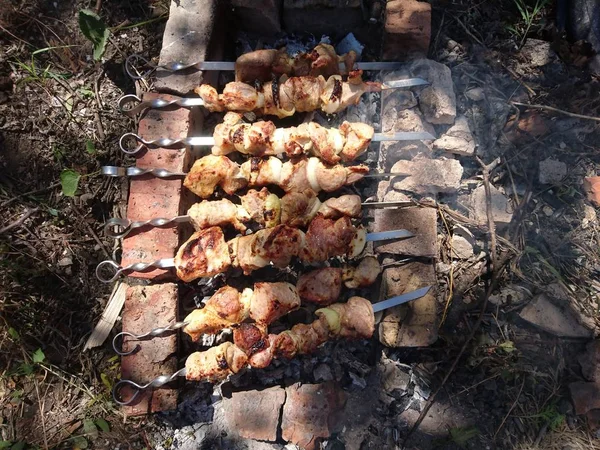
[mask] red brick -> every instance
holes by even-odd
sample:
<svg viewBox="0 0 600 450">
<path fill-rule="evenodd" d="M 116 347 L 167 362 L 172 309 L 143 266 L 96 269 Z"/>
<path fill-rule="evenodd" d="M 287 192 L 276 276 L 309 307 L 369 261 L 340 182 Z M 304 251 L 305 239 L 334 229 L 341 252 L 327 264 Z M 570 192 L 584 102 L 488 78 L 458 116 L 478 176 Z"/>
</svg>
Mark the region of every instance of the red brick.
<svg viewBox="0 0 600 450">
<path fill-rule="evenodd" d="M 381 343 L 389 347 L 422 347 L 430 345 L 436 341 L 438 335 L 437 330 L 437 302 L 435 286 L 437 282 L 433 264 L 427 264 L 415 262 L 399 267 L 385 268 L 383 275 L 383 288 L 387 298 L 400 295 L 427 286 L 434 286 L 425 296 L 405 304 L 387 310 L 383 319 L 379 326 L 379 338 Z"/>
<path fill-rule="evenodd" d="M 600 409 L 600 387 L 597 383 L 589 382 L 575 382 L 570 384 L 569 385 L 569 389 L 574 406 L 575 412 L 578 415 L 586 414 L 589 410 Z"/>
<path fill-rule="evenodd" d="M 162 179 L 150 176 L 131 179 L 127 218 L 131 220 L 147 220 L 155 218 L 169 218 L 179 215 L 182 209 L 182 182 L 181 178 Z M 123 242 L 122 266 L 139 262 L 150 262 L 164 258 L 173 258 L 179 245 L 179 235 L 177 227 L 156 229 L 149 228 L 139 230 L 127 236 Z M 149 110 L 140 121 L 138 133 L 143 139 L 156 139 L 161 137 L 182 138 L 193 132 L 194 124 L 190 110 L 182 108 L 171 110 Z M 180 150 L 157 148 L 144 151 L 135 163 L 139 168 L 162 168 L 175 172 L 185 172 L 189 166 L 189 152 L 186 148 Z M 146 272 L 134 272 L 131 276 L 149 279 L 174 279 L 174 271 L 157 269 Z M 150 100 L 159 96 L 157 93 L 146 93 L 143 100 Z M 160 97 L 170 100 L 177 98 L 163 93 Z"/>
<path fill-rule="evenodd" d="M 373 231 L 377 232 L 401 229 L 405 229 L 413 233 L 414 237 L 408 239 L 392 241 L 383 241 L 375 244 L 375 249 L 377 253 L 389 253 L 407 256 L 418 256 L 434 258 L 438 256 L 437 237 L 437 213 L 435 209 L 429 208 L 408 208 L 404 209 L 382 209 L 375 212 Z"/>
<path fill-rule="evenodd" d="M 224 399 L 224 407 L 225 415 L 229 425 L 229 429 L 235 432 L 244 438 L 265 441 L 276 441 L 281 408 L 285 400 L 285 390 L 279 387 L 273 387 L 259 391 L 255 390 L 251 391 L 237 392 L 233 393 L 230 399 Z"/>
<path fill-rule="evenodd" d="M 283 439 L 307 450 L 318 448 L 319 441 L 328 437 L 338 430 L 346 401 L 346 395 L 334 382 L 319 384 L 294 384 L 286 389 L 286 401 L 283 408 L 282 425 L 282 435 Z"/>
<path fill-rule="evenodd" d="M 167 325 L 176 319 L 178 312 L 178 297 L 177 286 L 171 282 L 158 285 L 128 287 L 123 314 L 123 330 L 138 334 L 147 332 L 161 325 Z M 140 341 L 124 342 L 123 348 L 126 352 L 139 344 L 140 349 L 132 355 L 122 357 L 121 364 L 122 379 L 129 379 L 140 384 L 144 384 L 161 375 L 168 375 L 173 373 L 178 369 L 176 356 L 177 344 L 177 334 L 173 333 L 148 340 Z M 126 415 L 140 415 L 165 410 L 175 409 L 177 402 L 177 391 L 174 384 L 162 389 L 145 391 L 139 395 L 135 405 L 124 407 Z"/>
<path fill-rule="evenodd" d="M 385 29 L 383 58 L 387 60 L 400 60 L 408 55 L 419 54 L 427 54 L 431 37 L 431 6 L 429 3 L 412 0 L 392 0 L 387 2 L 386 9 Z"/>
</svg>

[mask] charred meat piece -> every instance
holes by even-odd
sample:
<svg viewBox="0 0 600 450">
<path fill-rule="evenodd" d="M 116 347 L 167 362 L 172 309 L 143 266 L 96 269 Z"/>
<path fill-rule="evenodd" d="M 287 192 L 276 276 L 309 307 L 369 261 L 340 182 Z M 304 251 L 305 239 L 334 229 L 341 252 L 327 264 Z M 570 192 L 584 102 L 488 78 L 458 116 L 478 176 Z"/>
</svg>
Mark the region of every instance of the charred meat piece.
<svg viewBox="0 0 600 450">
<path fill-rule="evenodd" d="M 330 305 L 339 299 L 341 293 L 342 281 L 342 269 L 338 268 L 327 267 L 313 270 L 300 276 L 297 283 L 297 287 L 300 298 L 304 301 L 321 305 Z"/>
<path fill-rule="evenodd" d="M 224 286 L 217 291 L 206 303 L 204 308 L 192 311 L 185 319 L 188 324 L 183 331 L 189 335 L 194 342 L 198 341 L 203 334 L 213 334 L 225 328 L 241 323 L 249 317 L 252 291 L 248 289 L 241 293 L 235 288 L 228 286 Z"/>
<path fill-rule="evenodd" d="M 307 226 L 320 210 L 322 205 L 314 192 L 310 189 L 303 192 L 291 192 L 284 195 L 281 199 L 281 223 L 292 227 L 303 228 Z"/>
<path fill-rule="evenodd" d="M 175 264 L 177 275 L 183 281 L 188 282 L 203 277 L 209 277 L 226 271 L 231 265 L 231 259 L 229 253 L 229 249 L 224 237 L 222 230 L 218 227 L 212 227 L 194 233 L 179 249 L 175 258 Z"/>
<path fill-rule="evenodd" d="M 361 217 L 362 206 L 361 197 L 358 195 L 343 195 L 339 197 L 327 199 L 319 208 L 318 213 L 324 217 L 334 219 L 344 216 L 355 218 Z"/>
<path fill-rule="evenodd" d="M 197 195 L 202 198 L 207 198 L 213 194 L 217 186 L 220 186 L 226 193 L 230 195 L 247 185 L 247 179 L 240 172 L 240 167 L 228 158 L 224 156 L 207 155 L 197 160 L 190 170 L 184 181 L 184 186 Z"/>
<path fill-rule="evenodd" d="M 369 286 L 374 283 L 381 272 L 381 267 L 378 261 L 375 257 L 369 256 L 361 260 L 357 267 L 347 266 L 344 267 L 342 276 L 345 286 L 352 289 Z"/>
<path fill-rule="evenodd" d="M 321 95 L 321 109 L 328 114 L 333 114 L 341 111 L 352 105 L 358 104 L 362 95 L 366 92 L 377 92 L 381 90 L 379 83 L 367 82 L 363 82 L 360 78 L 360 70 L 345 83 L 340 75 L 333 75 L 327 79 L 326 83 Z"/>
<path fill-rule="evenodd" d="M 282 268 L 289 266 L 292 258 L 300 255 L 302 249 L 304 245 L 304 233 L 298 229 L 283 225 L 279 225 L 273 228 L 260 230 L 255 233 L 256 237 L 252 244 L 252 251 L 256 254 L 272 263 L 275 267 Z"/>
<path fill-rule="evenodd" d="M 241 323 L 238 327 L 233 330 L 233 340 L 235 345 L 237 346 L 249 357 L 257 353 L 266 349 L 270 346 L 266 326 L 255 324 L 257 323 Z"/>
<path fill-rule="evenodd" d="M 335 256 L 342 256 L 348 254 L 351 243 L 356 235 L 356 230 L 348 217 L 343 217 L 336 220 L 327 219 L 318 215 L 310 224 L 305 236 L 305 245 L 302 249 L 300 257 L 305 262 L 321 262 Z"/>
<path fill-rule="evenodd" d="M 203 352 L 196 352 L 191 354 L 186 361 L 186 379 L 191 381 L 214 382 L 222 380 L 233 374 L 237 373 L 246 366 L 248 358 L 245 353 L 231 342 L 226 342 Z"/>
</svg>

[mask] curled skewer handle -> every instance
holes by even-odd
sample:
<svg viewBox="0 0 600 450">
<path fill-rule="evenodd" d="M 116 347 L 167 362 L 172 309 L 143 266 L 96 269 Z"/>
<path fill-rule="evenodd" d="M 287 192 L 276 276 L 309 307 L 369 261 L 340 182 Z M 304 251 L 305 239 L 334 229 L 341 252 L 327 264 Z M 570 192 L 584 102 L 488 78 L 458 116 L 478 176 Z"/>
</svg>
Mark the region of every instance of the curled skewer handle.
<svg viewBox="0 0 600 450">
<path fill-rule="evenodd" d="M 119 218 L 112 218 L 107 221 L 104 227 L 105 234 L 110 237 L 116 239 L 125 237 L 135 229 L 143 227 L 162 227 L 177 223 L 188 222 L 191 218 L 186 215 L 182 216 L 178 216 L 169 219 L 163 218 L 158 218 L 145 221 L 130 221 L 129 219 Z M 120 227 L 117 231 L 113 230 L 113 227 Z"/>
<path fill-rule="evenodd" d="M 121 97 L 118 101 L 118 107 L 121 112 L 128 115 L 133 116 L 143 111 L 148 108 L 155 109 L 160 109 L 175 105 L 182 107 L 186 107 L 200 106 L 204 105 L 203 99 L 197 98 L 189 98 L 187 97 L 168 100 L 161 98 L 155 98 L 151 100 L 143 100 L 135 94 L 129 94 Z"/>
<path fill-rule="evenodd" d="M 175 322 L 167 326 L 156 328 L 144 334 L 136 334 L 125 331 L 118 333 L 113 339 L 112 343 L 114 351 L 121 356 L 126 356 L 135 352 L 139 348 L 139 344 L 131 350 L 126 352 L 122 350 L 122 346 L 118 347 L 118 340 L 123 338 L 127 336 L 133 340 L 144 340 L 142 339 L 157 337 L 170 331 L 177 330 L 186 326 L 189 322 Z"/>
<path fill-rule="evenodd" d="M 169 148 L 182 148 L 186 146 L 199 145 L 213 145 L 215 140 L 211 137 L 206 138 L 198 137 L 191 137 L 175 139 L 167 138 L 162 138 L 150 140 L 146 140 L 134 133 L 131 132 L 123 134 L 119 141 L 119 146 L 124 153 L 131 155 L 135 154 L 142 150 L 146 146 Z M 136 141 L 140 144 L 134 147 L 127 144 L 132 141 Z"/>
<path fill-rule="evenodd" d="M 150 388 L 157 389 L 175 380 L 177 377 L 186 375 L 186 368 L 183 368 L 171 375 L 164 375 L 158 377 L 146 384 L 141 385 L 130 380 L 121 380 L 114 385 L 112 393 L 114 401 L 119 405 L 123 406 L 132 404 L 140 393 L 145 390 Z M 131 397 L 124 401 L 121 396 L 121 390 L 126 387 L 130 388 L 132 391 Z"/>
<path fill-rule="evenodd" d="M 165 258 L 149 263 L 141 263 L 141 262 L 128 265 L 124 267 L 121 266 L 113 260 L 106 260 L 99 263 L 96 269 L 96 275 L 99 281 L 107 283 L 114 281 L 122 274 L 128 272 L 143 272 L 149 269 L 165 269 L 174 267 L 174 258 Z M 104 272 L 108 272 L 111 276 L 106 276 Z"/>
<path fill-rule="evenodd" d="M 153 64 L 141 55 L 133 54 L 126 58 L 125 63 L 125 69 L 128 75 L 134 80 L 139 80 L 143 79 L 147 77 L 156 70 L 157 66 Z M 140 65 L 145 68 L 141 70 L 137 70 Z"/>
<path fill-rule="evenodd" d="M 188 173 L 180 172 L 171 172 L 165 169 L 144 169 L 136 167 L 130 167 L 128 168 L 112 166 L 101 166 L 101 172 L 103 175 L 115 177 L 124 176 L 131 176 L 129 177 L 140 176 L 150 174 L 154 176 L 159 178 L 180 177 L 185 177 Z"/>
</svg>

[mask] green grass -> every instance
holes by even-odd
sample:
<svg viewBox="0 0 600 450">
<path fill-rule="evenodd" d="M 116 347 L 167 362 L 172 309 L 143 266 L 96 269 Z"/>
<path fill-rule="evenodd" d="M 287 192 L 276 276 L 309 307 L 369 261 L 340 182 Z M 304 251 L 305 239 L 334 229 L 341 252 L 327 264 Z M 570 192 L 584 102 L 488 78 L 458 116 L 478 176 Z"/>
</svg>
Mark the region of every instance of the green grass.
<svg viewBox="0 0 600 450">
<path fill-rule="evenodd" d="M 528 35 L 536 20 L 546 5 L 550 4 L 550 0 L 536 0 L 534 4 L 531 6 L 527 4 L 526 0 L 513 0 L 521 16 L 522 23 L 513 25 L 509 25 L 505 27 L 519 40 L 519 48 L 523 47 Z"/>
</svg>

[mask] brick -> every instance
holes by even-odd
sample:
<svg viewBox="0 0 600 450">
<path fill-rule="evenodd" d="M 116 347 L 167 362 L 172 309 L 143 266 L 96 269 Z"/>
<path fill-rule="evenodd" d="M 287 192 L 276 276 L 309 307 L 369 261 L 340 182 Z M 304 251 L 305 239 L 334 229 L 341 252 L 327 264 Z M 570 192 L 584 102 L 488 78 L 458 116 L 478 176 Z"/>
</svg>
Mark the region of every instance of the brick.
<svg viewBox="0 0 600 450">
<path fill-rule="evenodd" d="M 383 58 L 386 60 L 401 60 L 407 56 L 418 54 L 427 54 L 431 37 L 431 6 L 429 3 L 412 0 L 391 0 L 386 3 L 385 26 Z"/>
<path fill-rule="evenodd" d="M 375 251 L 378 253 L 388 253 L 406 256 L 417 256 L 434 258 L 438 256 L 437 239 L 437 213 L 435 209 L 431 208 L 408 208 L 404 209 L 384 209 L 375 211 L 373 230 L 376 232 L 400 229 L 406 229 L 412 232 L 415 236 L 408 239 L 393 241 L 386 241 L 375 243 Z"/>
<path fill-rule="evenodd" d="M 282 435 L 283 439 L 307 450 L 313 450 L 318 447 L 319 441 L 328 437 L 338 429 L 346 400 L 346 394 L 333 382 L 318 384 L 303 384 L 297 383 L 286 388 L 286 401 L 283 408 L 282 423 Z"/>
<path fill-rule="evenodd" d="M 279 387 L 273 387 L 259 391 L 258 390 L 238 392 L 234 392 L 230 398 L 225 398 L 223 406 L 225 417 L 228 423 L 230 429 L 244 438 L 265 441 L 276 441 L 281 408 L 285 400 L 285 390 Z"/>
<path fill-rule="evenodd" d="M 493 218 L 496 225 L 504 225 L 511 223 L 513 211 L 509 198 L 501 191 L 491 184 L 490 188 L 491 196 L 490 200 L 491 204 Z M 469 217 L 473 219 L 478 223 L 483 225 L 487 225 L 487 203 L 485 190 L 485 186 L 482 185 L 473 190 L 469 198 Z"/>
<path fill-rule="evenodd" d="M 282 0 L 232 0 L 231 3 L 234 8 L 234 12 L 238 19 L 240 30 L 258 33 L 264 36 L 272 35 L 281 32 L 281 20 Z"/>
<path fill-rule="evenodd" d="M 575 412 L 578 415 L 586 414 L 589 410 L 600 409 L 600 385 L 592 382 L 575 382 L 568 385 L 569 389 L 574 406 Z"/>
<path fill-rule="evenodd" d="M 130 220 L 147 220 L 155 218 L 169 218 L 179 215 L 182 210 L 182 180 L 178 178 L 162 179 L 149 175 L 131 179 L 127 215 Z M 150 262 L 163 258 L 173 258 L 179 243 L 179 232 L 177 227 L 170 228 L 154 228 L 140 229 L 128 235 L 123 241 L 123 250 L 121 263 L 123 266 L 137 262 Z M 184 107 L 172 110 L 149 110 L 140 121 L 138 133 L 143 139 L 156 139 L 161 137 L 180 138 L 185 137 L 196 128 L 193 114 Z M 189 153 L 187 149 L 176 150 L 172 149 L 157 148 L 144 151 L 136 161 L 137 168 L 162 168 L 175 172 L 185 172 L 189 166 Z M 145 272 L 134 272 L 131 276 L 149 279 L 174 279 L 174 271 L 156 269 Z M 145 93 L 144 100 L 150 100 L 159 96 L 155 93 Z M 169 100 L 177 97 L 164 94 L 160 96 Z"/>
<path fill-rule="evenodd" d="M 169 16 L 163 36 L 163 40 L 159 63 L 164 65 L 175 62 L 186 64 L 192 64 L 200 61 L 211 60 L 209 56 L 213 39 L 213 33 L 218 19 L 219 7 L 219 0 L 175 0 L 171 2 Z M 157 79 L 155 85 L 156 90 L 166 90 L 182 95 L 186 94 L 203 82 L 203 72 L 195 69 L 174 73 L 159 69 L 155 72 Z"/>
<path fill-rule="evenodd" d="M 419 106 L 425 118 L 429 123 L 436 124 L 445 124 L 452 125 L 456 117 L 456 96 L 450 69 L 446 65 L 427 59 L 420 59 L 411 63 L 410 68 L 410 76 L 419 77 L 427 80 L 430 84 L 419 92 Z"/>
<path fill-rule="evenodd" d="M 590 381 L 596 381 L 600 382 L 600 340 L 596 339 L 588 343 L 586 347 L 586 351 L 578 357 L 578 361 L 581 366 L 582 373 L 585 378 Z"/>
<path fill-rule="evenodd" d="M 285 30 L 291 32 L 311 33 L 317 36 L 324 34 L 337 38 L 342 37 L 352 31 L 356 31 L 356 28 L 363 24 L 363 14 L 360 0 L 284 0 L 283 9 L 283 19 Z"/>
<path fill-rule="evenodd" d="M 160 285 L 140 286 L 128 287 L 123 314 L 123 330 L 136 334 L 145 333 L 158 326 L 168 324 L 176 320 L 178 313 L 178 298 L 177 285 L 170 283 Z M 161 375 L 168 375 L 177 371 L 177 333 L 172 333 L 141 342 L 124 342 L 123 350 L 128 351 L 140 343 L 140 349 L 131 355 L 123 356 L 121 362 L 121 370 L 122 378 L 144 384 Z M 124 408 L 126 415 L 132 416 L 146 414 L 159 411 L 176 409 L 177 400 L 177 391 L 171 385 L 158 390 L 149 390 L 139 394 L 135 404 Z M 126 399 L 127 392 L 123 392 Z"/>
<path fill-rule="evenodd" d="M 457 191 L 461 181 L 463 173 L 463 168 L 460 162 L 455 159 L 444 158 L 432 159 L 422 155 L 411 160 L 399 160 L 392 167 L 391 172 L 409 174 L 408 176 L 395 178 L 392 181 L 393 188 L 397 190 L 410 192 L 422 195 L 444 193 L 453 193 Z"/>
<path fill-rule="evenodd" d="M 428 264 L 416 262 L 399 267 L 385 268 L 383 275 L 383 288 L 387 298 L 409 292 L 422 287 L 430 285 L 434 286 L 426 295 L 418 299 L 388 310 L 379 326 L 379 338 L 381 343 L 389 347 L 420 347 L 429 346 L 437 340 L 437 303 L 435 287 L 437 282 L 433 263 Z"/>
<path fill-rule="evenodd" d="M 455 124 L 451 127 L 438 139 L 433 144 L 434 149 L 449 152 L 455 154 L 466 156 L 472 156 L 475 152 L 476 144 L 467 119 L 465 116 L 461 116 L 456 119 Z"/>
</svg>

